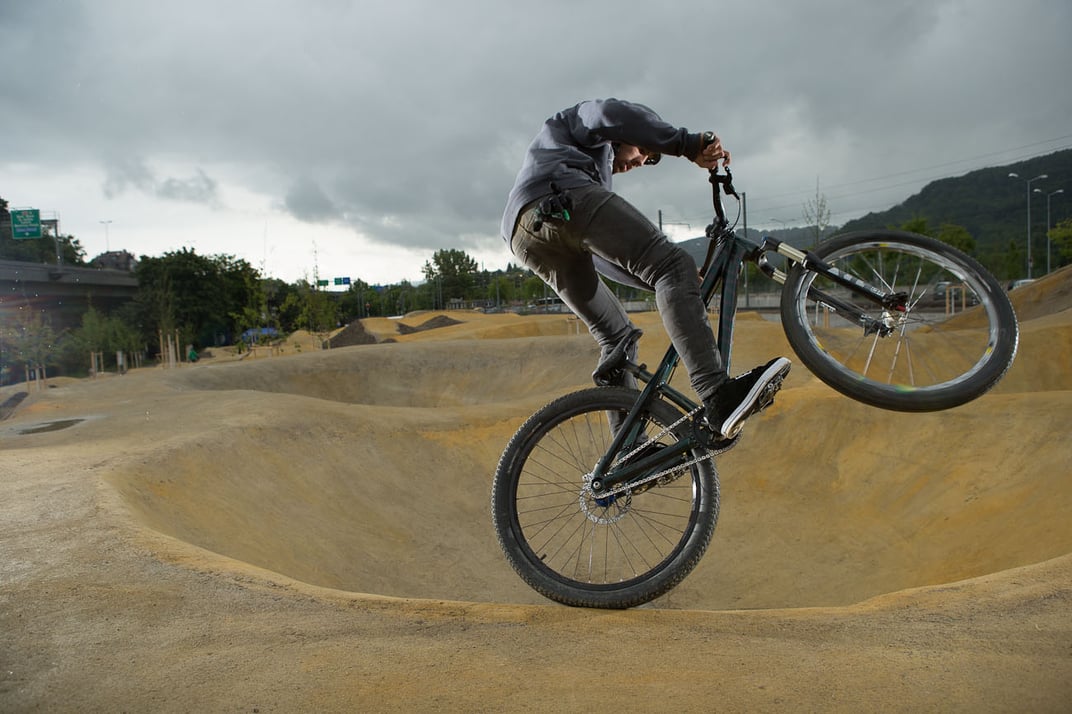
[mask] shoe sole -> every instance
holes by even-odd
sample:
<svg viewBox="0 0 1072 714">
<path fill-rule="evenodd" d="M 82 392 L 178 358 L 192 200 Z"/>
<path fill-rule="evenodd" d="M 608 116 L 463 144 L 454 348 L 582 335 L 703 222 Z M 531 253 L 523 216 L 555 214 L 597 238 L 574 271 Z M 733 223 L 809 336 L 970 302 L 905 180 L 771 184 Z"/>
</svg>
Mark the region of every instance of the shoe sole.
<svg viewBox="0 0 1072 714">
<path fill-rule="evenodd" d="M 731 439 L 737 436 L 747 418 L 773 404 L 774 396 L 781 387 L 791 367 L 791 362 L 785 358 L 777 358 L 763 373 L 738 407 L 727 418 L 721 426 L 720 431 L 725 438 Z"/>
</svg>

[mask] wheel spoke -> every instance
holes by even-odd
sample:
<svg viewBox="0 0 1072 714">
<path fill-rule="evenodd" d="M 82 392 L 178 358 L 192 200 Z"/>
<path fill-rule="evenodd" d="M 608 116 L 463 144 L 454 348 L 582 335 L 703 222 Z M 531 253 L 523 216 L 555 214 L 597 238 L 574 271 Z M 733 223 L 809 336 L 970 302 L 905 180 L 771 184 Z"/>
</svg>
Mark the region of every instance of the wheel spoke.
<svg viewBox="0 0 1072 714">
<path fill-rule="evenodd" d="M 607 607 L 629 607 L 661 595 L 692 569 L 709 541 L 718 515 L 718 489 L 713 463 L 695 450 L 677 458 L 689 463 L 674 472 L 674 461 L 654 466 L 652 473 L 664 474 L 637 487 L 597 498 L 590 490 L 589 474 L 613 440 L 606 413 L 628 411 L 640 393 L 626 388 L 599 388 L 564 397 L 545 408 L 522 426 L 501 460 L 494 491 L 496 524 L 504 550 L 513 565 L 529 584 L 548 597 L 573 604 Z M 691 425 L 676 408 L 659 401 L 647 416 L 644 432 L 652 443 L 674 444 L 676 430 L 691 434 Z"/>
<path fill-rule="evenodd" d="M 1000 379 L 1015 355 L 1018 330 L 1007 295 L 989 274 L 969 257 L 934 239 L 901 232 L 849 234 L 830 239 L 813 251 L 819 258 L 886 295 L 903 292 L 907 297 L 903 311 L 877 306 L 821 275 L 796 267 L 790 270 L 782 305 L 784 324 L 793 349 L 810 370 L 831 386 L 856 399 L 880 407 L 909 411 L 927 411 L 957 406 L 984 393 Z M 881 331 L 863 330 L 856 316 L 844 316 L 828 306 L 823 308 L 809 297 L 811 287 L 857 305 L 868 319 L 864 324 L 884 326 Z"/>
</svg>

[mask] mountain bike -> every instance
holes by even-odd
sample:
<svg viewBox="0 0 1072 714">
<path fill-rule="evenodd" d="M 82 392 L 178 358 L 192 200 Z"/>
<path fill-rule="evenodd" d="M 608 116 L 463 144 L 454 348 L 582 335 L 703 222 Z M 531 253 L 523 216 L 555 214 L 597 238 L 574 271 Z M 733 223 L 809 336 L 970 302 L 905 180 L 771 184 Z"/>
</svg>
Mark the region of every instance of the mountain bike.
<svg viewBox="0 0 1072 714">
<path fill-rule="evenodd" d="M 701 405 L 669 384 L 680 359 L 672 344 L 654 371 L 628 358 L 641 332 L 635 329 L 593 372 L 595 386 L 557 398 L 528 418 L 511 438 L 498 463 L 492 490 L 493 521 L 501 548 L 514 569 L 529 586 L 551 600 L 574 606 L 627 609 L 650 601 L 670 591 L 694 569 L 711 541 L 721 506 L 715 457 L 738 444 L 740 433 L 728 441 L 707 426 Z M 891 230 L 854 232 L 829 238 L 806 251 L 767 236 L 759 245 L 737 235 L 726 216 L 723 195 L 739 199 L 730 171 L 710 170 L 715 218 L 706 231 L 709 248 L 701 269 L 701 294 L 709 309 L 717 295 L 717 347 L 729 372 L 740 279 L 747 262 L 781 285 L 779 311 L 786 338 L 797 357 L 816 377 L 844 395 L 871 406 L 905 412 L 939 411 L 965 404 L 991 389 L 1010 367 L 1018 346 L 1018 324 L 1006 291 L 977 261 L 955 248 L 924 235 Z M 619 386 L 625 373 L 634 375 L 642 390 Z"/>
</svg>

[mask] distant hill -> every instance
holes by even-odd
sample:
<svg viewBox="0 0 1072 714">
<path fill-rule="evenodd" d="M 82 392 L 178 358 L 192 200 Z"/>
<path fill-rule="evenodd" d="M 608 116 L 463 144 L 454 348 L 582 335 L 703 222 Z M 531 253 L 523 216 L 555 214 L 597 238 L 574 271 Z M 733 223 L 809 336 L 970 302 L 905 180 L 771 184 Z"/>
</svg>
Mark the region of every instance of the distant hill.
<svg viewBox="0 0 1072 714">
<path fill-rule="evenodd" d="M 995 255 L 1008 251 L 1011 242 L 1021 251 L 1026 251 L 1025 242 L 1027 230 L 1027 180 L 1046 173 L 1046 179 L 1032 183 L 1032 225 L 1033 251 L 1040 257 L 1035 264 L 1039 267 L 1045 247 L 1046 195 L 1060 188 L 1065 190 L 1065 194 L 1051 198 L 1051 222 L 1056 224 L 1072 215 L 1072 148 L 1008 165 L 975 170 L 962 176 L 937 180 L 928 184 L 918 193 L 885 211 L 864 215 L 830 231 L 840 233 L 858 230 L 897 227 L 917 218 L 926 219 L 929 234 L 936 234 L 942 225 L 948 223 L 965 227 L 976 241 L 975 255 L 990 267 L 1001 262 Z M 749 229 L 748 238 L 759 241 L 766 234 L 799 246 L 811 244 L 812 232 L 804 227 L 761 232 Z M 700 264 L 706 251 L 706 239 L 698 238 L 681 243 Z M 1018 174 L 1019 178 L 1008 177 L 1010 173 Z"/>
<path fill-rule="evenodd" d="M 1009 165 L 975 170 L 961 177 L 942 179 L 928 184 L 923 190 L 887 211 L 869 214 L 845 224 L 841 230 L 846 231 L 900 225 L 916 217 L 926 218 L 929 227 L 935 229 L 945 222 L 965 226 L 976 240 L 979 254 L 1005 248 L 1010 240 L 1022 240 L 1027 236 L 1027 180 L 1046 173 L 1048 178 L 1031 184 L 1032 191 L 1039 188 L 1042 193 L 1032 193 L 1032 234 L 1045 236 L 1046 194 L 1063 187 L 1066 192 L 1056 203 L 1051 199 L 1053 223 L 1070 215 L 1066 202 L 1072 199 L 1072 150 L 1065 150 Z M 1017 173 L 1019 178 L 1010 178 L 1008 173 Z"/>
</svg>

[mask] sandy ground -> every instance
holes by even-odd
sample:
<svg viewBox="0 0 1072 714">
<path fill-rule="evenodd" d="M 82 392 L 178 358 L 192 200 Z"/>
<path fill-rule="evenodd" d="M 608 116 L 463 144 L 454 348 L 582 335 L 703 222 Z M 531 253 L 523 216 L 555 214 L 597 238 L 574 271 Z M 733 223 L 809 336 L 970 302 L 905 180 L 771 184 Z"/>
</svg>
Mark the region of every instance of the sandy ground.
<svg viewBox="0 0 1072 714">
<path fill-rule="evenodd" d="M 526 317 L 451 313 L 462 324 L 399 336 L 396 321 L 368 320 L 367 331 L 398 342 L 314 352 L 312 337 L 296 336 L 281 354 L 239 360 L 221 350 L 199 364 L 84 380 L 52 380 L 49 390 L 31 393 L 0 426 L 0 711 L 1005 711 L 1072 711 L 1072 368 L 1072 272 L 1066 271 L 1015 293 L 1022 324 L 1021 352 L 1010 374 L 992 394 L 949 413 L 906 415 L 866 408 L 834 393 L 797 366 L 774 407 L 750 425 L 741 445 L 718 461 L 723 490 L 722 515 L 710 549 L 697 570 L 669 596 L 625 613 L 571 609 L 543 601 L 514 575 L 497 548 L 489 514 L 490 479 L 501 448 L 525 416 L 556 395 L 587 384 L 595 347 L 566 316 Z M 742 315 L 734 355 L 739 370 L 789 351 L 778 325 L 754 315 Z M 655 315 L 640 315 L 643 359 L 654 364 L 667 343 Z M 433 315 L 407 317 L 414 327 Z"/>
</svg>

